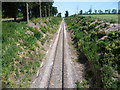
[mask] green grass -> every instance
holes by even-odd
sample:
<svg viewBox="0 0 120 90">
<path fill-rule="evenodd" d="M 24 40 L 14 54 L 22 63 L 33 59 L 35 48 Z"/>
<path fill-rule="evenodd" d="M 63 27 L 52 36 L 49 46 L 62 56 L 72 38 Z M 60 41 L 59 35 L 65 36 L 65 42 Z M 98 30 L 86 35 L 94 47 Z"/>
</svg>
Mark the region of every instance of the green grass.
<svg viewBox="0 0 120 90">
<path fill-rule="evenodd" d="M 75 85 L 76 83 L 76 86 L 77 90 L 83 90 L 84 87 L 88 87 L 88 81 L 84 80 L 80 83 L 79 81 L 76 81 Z"/>
<path fill-rule="evenodd" d="M 2 82 L 3 88 L 19 88 L 21 87 L 28 88 L 31 80 L 31 77 L 37 72 L 38 68 L 39 66 L 40 68 L 41 61 L 45 54 L 43 53 L 41 48 L 38 44 L 37 41 L 42 42 L 43 39 L 45 43 L 46 40 L 50 41 L 47 39 L 49 38 L 44 37 L 42 32 L 46 33 L 50 33 L 54 31 L 55 32 L 56 32 L 59 25 L 61 19 L 56 18 L 53 17 L 47 21 L 45 20 L 47 19 L 42 19 L 42 22 L 45 21 L 47 22 L 47 27 L 46 31 L 42 31 L 40 32 L 37 28 L 29 27 L 26 24 L 28 23 L 24 22 L 17 23 L 15 22 L 3 22 L 2 25 L 2 61 Z M 53 22 L 57 19 L 58 21 L 57 25 L 54 23 Z M 45 27 L 41 28 L 44 29 L 44 28 Z"/>
<path fill-rule="evenodd" d="M 37 63 L 35 62 L 41 61 L 42 57 L 41 58 L 39 53 L 39 55 L 36 55 L 36 51 L 35 50 L 37 46 L 36 45 L 36 41 L 38 40 L 35 35 L 30 35 L 26 34 L 26 30 L 27 32 L 29 28 L 26 25 L 26 23 L 22 23 L 8 22 L 3 22 L 3 39 L 2 43 L 3 47 L 2 54 L 2 78 L 3 76 L 2 82 L 5 87 L 20 87 L 18 86 L 17 86 L 16 81 L 20 79 L 23 74 L 24 78 L 30 77 L 34 74 L 32 70 L 32 67 L 36 68 L 39 66 L 35 64 Z M 23 83 L 27 83 L 30 81 L 25 81 L 27 82 L 21 82 Z M 28 53 L 28 51 L 30 52 L 34 52 L 32 53 Z M 30 62 L 33 64 L 28 64 Z M 31 72 L 31 74 L 27 74 L 30 72 Z M 34 50 L 33 48 L 34 46 Z M 27 48 L 24 48 L 25 47 Z M 30 58 L 27 58 L 28 57 Z"/>
<path fill-rule="evenodd" d="M 84 16 L 90 16 L 94 18 L 96 18 L 102 20 L 106 22 L 113 23 L 118 23 L 118 14 L 102 14 L 100 15 L 81 15 Z"/>
</svg>

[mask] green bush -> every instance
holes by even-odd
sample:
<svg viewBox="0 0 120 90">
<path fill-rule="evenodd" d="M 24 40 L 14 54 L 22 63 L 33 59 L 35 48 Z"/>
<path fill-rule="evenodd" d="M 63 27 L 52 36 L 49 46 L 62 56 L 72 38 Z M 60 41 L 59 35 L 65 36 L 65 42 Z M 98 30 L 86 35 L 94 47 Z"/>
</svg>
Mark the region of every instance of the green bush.
<svg viewBox="0 0 120 90">
<path fill-rule="evenodd" d="M 97 87 L 108 88 L 117 88 L 119 87 L 118 83 L 118 78 L 116 79 L 114 79 L 114 75 L 113 71 L 117 70 L 118 72 L 120 69 L 120 60 L 119 62 L 120 54 L 120 31 L 115 30 L 110 32 L 107 35 L 104 30 L 101 30 L 107 28 L 106 25 L 102 24 L 99 20 L 99 22 L 93 22 L 96 20 L 90 17 L 86 17 L 80 16 L 74 15 L 76 16 L 72 16 L 65 18 L 65 20 L 69 27 L 67 28 L 72 31 L 72 37 L 74 41 L 75 46 L 76 44 L 77 49 L 80 53 L 79 52 L 80 56 L 82 51 L 86 57 L 88 62 L 87 62 L 89 69 L 90 70 L 86 70 L 86 74 L 85 76 L 88 81 L 91 82 L 92 79 L 93 84 L 89 87 L 95 88 L 93 87 L 99 88 Z M 105 39 L 101 40 L 99 40 L 103 37 L 107 37 Z M 100 78 L 97 78 L 98 77 Z"/>
<path fill-rule="evenodd" d="M 34 36 L 38 39 L 40 39 L 44 36 L 40 33 L 42 32 L 37 32 L 39 31 L 35 32 L 34 31 Z"/>
<path fill-rule="evenodd" d="M 47 33 L 48 30 L 44 27 L 41 26 L 40 29 L 43 33 Z"/>
</svg>

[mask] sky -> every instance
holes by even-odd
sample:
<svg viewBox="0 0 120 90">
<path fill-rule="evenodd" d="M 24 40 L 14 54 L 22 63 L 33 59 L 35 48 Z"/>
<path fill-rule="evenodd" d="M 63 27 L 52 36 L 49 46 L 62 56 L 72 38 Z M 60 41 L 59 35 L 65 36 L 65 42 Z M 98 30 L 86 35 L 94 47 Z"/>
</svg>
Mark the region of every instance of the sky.
<svg viewBox="0 0 120 90">
<path fill-rule="evenodd" d="M 118 9 L 118 0 L 103 0 L 105 1 L 101 0 L 97 0 L 96 1 L 95 3 L 95 0 L 89 0 L 89 2 L 86 0 L 84 0 L 84 3 L 83 0 L 70 0 L 72 1 L 68 0 L 66 0 L 62 1 L 64 0 L 58 1 L 60 0 L 54 0 L 54 2 L 53 6 L 57 7 L 58 8 L 58 12 L 61 12 L 63 17 L 64 15 L 66 10 L 68 10 L 70 16 L 71 15 L 76 14 L 81 10 L 83 10 L 83 12 L 88 11 L 91 7 L 92 9 L 93 13 L 96 8 L 96 10 L 100 10 L 100 9 L 104 11 L 106 10 L 104 9 Z M 100 1 L 101 1 L 102 1 L 101 3 Z M 99 2 L 97 2 L 98 1 L 99 1 Z"/>
</svg>

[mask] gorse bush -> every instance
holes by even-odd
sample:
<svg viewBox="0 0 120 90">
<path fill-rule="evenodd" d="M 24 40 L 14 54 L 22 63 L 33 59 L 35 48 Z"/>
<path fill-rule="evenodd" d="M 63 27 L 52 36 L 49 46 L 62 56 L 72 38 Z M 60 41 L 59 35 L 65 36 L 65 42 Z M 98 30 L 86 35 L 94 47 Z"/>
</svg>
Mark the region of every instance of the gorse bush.
<svg viewBox="0 0 120 90">
<path fill-rule="evenodd" d="M 116 71 L 119 75 L 120 61 L 119 62 L 120 54 L 120 31 L 115 30 L 107 33 L 103 30 L 107 28 L 107 25 L 103 23 L 101 23 L 100 19 L 99 21 L 90 17 L 80 16 L 75 15 L 73 16 L 67 17 L 65 20 L 68 25 L 68 31 L 69 29 L 72 33 L 72 37 L 77 48 L 80 53 L 83 52 L 86 58 L 87 58 L 87 62 L 88 66 L 87 66 L 85 78 L 91 83 L 90 86 L 92 88 L 100 88 L 98 87 L 107 88 L 118 88 L 120 83 L 117 76 L 117 78 L 115 78 L 117 74 L 115 74 Z"/>
</svg>

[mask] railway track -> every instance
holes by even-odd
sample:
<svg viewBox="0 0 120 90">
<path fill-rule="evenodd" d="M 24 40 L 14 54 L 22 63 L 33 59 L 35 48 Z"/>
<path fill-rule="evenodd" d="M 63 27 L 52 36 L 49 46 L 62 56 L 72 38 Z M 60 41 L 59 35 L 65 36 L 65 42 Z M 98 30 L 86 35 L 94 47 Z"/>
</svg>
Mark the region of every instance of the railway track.
<svg viewBox="0 0 120 90">
<path fill-rule="evenodd" d="M 48 84 L 48 88 L 52 88 L 56 87 L 59 88 L 64 87 L 64 82 L 63 84 L 64 80 L 63 77 L 64 79 L 64 74 L 63 76 L 64 72 L 64 34 L 63 30 L 64 32 L 63 24 L 62 22 L 61 27 L 61 28 L 58 40 L 56 48 L 55 53 L 53 64 L 52 69 L 50 75 L 49 83 Z"/>
<path fill-rule="evenodd" d="M 51 48 L 48 51 L 48 53 L 45 59 L 44 61 L 43 59 L 43 65 L 40 69 L 39 73 L 36 78 L 33 82 L 31 86 L 31 88 L 73 88 L 75 87 L 76 75 L 77 75 L 74 68 L 73 68 L 71 59 L 69 54 L 66 34 L 65 25 L 65 23 L 63 19 L 60 25 L 59 29 L 52 45 L 51 44 Z"/>
</svg>

